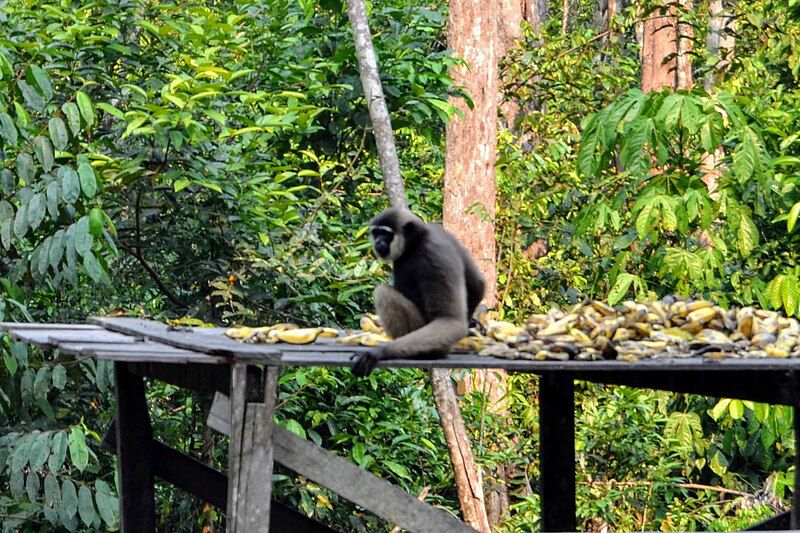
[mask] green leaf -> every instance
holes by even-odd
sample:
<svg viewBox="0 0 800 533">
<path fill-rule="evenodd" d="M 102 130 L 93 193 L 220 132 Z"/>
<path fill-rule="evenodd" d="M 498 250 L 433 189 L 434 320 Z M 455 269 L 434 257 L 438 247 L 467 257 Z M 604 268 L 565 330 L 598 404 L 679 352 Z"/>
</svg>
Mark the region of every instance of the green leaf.
<svg viewBox="0 0 800 533">
<path fill-rule="evenodd" d="M 89 97 L 83 91 L 77 91 L 76 98 L 77 104 L 81 114 L 87 126 L 91 127 L 95 121 L 95 111 Z"/>
<path fill-rule="evenodd" d="M 29 226 L 32 230 L 36 230 L 40 225 L 44 218 L 46 212 L 45 199 L 44 195 L 37 193 L 31 199 L 28 204 L 27 217 Z"/>
<path fill-rule="evenodd" d="M 34 148 L 34 152 L 42 167 L 45 172 L 49 172 L 52 168 L 55 161 L 54 157 L 53 146 L 48 138 L 40 135 L 35 138 L 33 148 Z"/>
<path fill-rule="evenodd" d="M 756 147 L 750 135 L 745 135 L 741 142 L 734 151 L 733 156 L 733 169 L 736 176 L 740 183 L 744 183 L 755 174 L 757 154 Z"/>
<path fill-rule="evenodd" d="M 8 201 L 4 200 L 0 200 L 0 222 L 9 220 L 13 220 L 14 214 L 14 210 L 12 205 Z"/>
<path fill-rule="evenodd" d="M 53 507 L 57 506 L 61 498 L 61 491 L 57 479 L 52 474 L 48 474 L 45 479 L 44 485 L 45 491 L 45 502 L 47 506 Z"/>
<path fill-rule="evenodd" d="M 95 510 L 91 489 L 82 485 L 78 491 L 78 511 L 82 522 L 87 526 L 91 526 L 98 517 Z"/>
<path fill-rule="evenodd" d="M 80 179 L 80 184 L 85 196 L 92 199 L 95 195 L 97 190 L 97 181 L 93 167 L 86 161 L 82 161 L 78 166 L 78 172 Z"/>
<path fill-rule="evenodd" d="M 95 492 L 95 501 L 100 515 L 105 523 L 109 526 L 113 526 L 117 520 L 118 510 L 118 499 L 112 495 L 111 489 L 105 481 L 97 480 L 95 483 L 96 494 Z"/>
<path fill-rule="evenodd" d="M 29 501 L 34 502 L 38 501 L 41 488 L 41 481 L 38 472 L 29 472 L 26 479 L 25 490 L 28 496 Z"/>
<path fill-rule="evenodd" d="M 59 364 L 53 368 L 52 376 L 53 386 L 59 390 L 63 390 L 66 385 L 67 381 L 67 374 L 66 367 Z"/>
<path fill-rule="evenodd" d="M 56 117 L 49 119 L 48 126 L 51 141 L 57 150 L 62 151 L 66 149 L 69 141 L 69 137 L 66 126 L 61 118 Z"/>
<path fill-rule="evenodd" d="M 62 197 L 65 202 L 69 204 L 74 204 L 78 199 L 80 195 L 80 183 L 78 174 L 74 169 L 68 166 L 63 166 L 59 168 L 59 173 L 61 177 L 61 185 Z"/>
<path fill-rule="evenodd" d="M 49 458 L 51 446 L 51 435 L 48 433 L 40 433 L 34 441 L 31 448 L 29 462 L 31 470 L 39 472 Z"/>
<path fill-rule="evenodd" d="M 306 433 L 304 429 L 296 420 L 292 419 L 287 419 L 283 424 L 286 429 L 291 432 L 305 439 L 306 437 Z"/>
<path fill-rule="evenodd" d="M 12 242 L 13 225 L 13 221 L 4 221 L 0 227 L 0 242 L 5 250 L 10 250 Z"/>
<path fill-rule="evenodd" d="M 80 427 L 75 426 L 71 429 L 69 437 L 69 450 L 72 463 L 82 472 L 88 464 L 89 453 L 84 434 Z"/>
<path fill-rule="evenodd" d="M 796 202 L 792 207 L 789 212 L 787 220 L 787 230 L 790 234 L 794 230 L 797 220 L 800 215 L 800 202 Z"/>
<path fill-rule="evenodd" d="M 628 273 L 622 273 L 617 276 L 615 283 L 609 292 L 608 298 L 608 302 L 610 305 L 614 305 L 622 300 L 622 299 L 628 291 L 632 283 L 639 278 Z"/>
<path fill-rule="evenodd" d="M 731 416 L 734 420 L 738 420 L 742 418 L 744 411 L 744 407 L 742 401 L 734 399 L 730 401 L 729 408 L 729 412 Z"/>
<path fill-rule="evenodd" d="M 9 169 L 0 169 L 0 191 L 7 196 L 11 196 L 14 192 L 16 188 L 16 178 L 13 174 Z"/>
<path fill-rule="evenodd" d="M 66 515 L 72 517 L 78 512 L 78 505 L 79 505 L 77 492 L 74 483 L 68 479 L 63 482 L 61 492 L 61 506 L 59 512 L 63 511 Z"/>
<path fill-rule="evenodd" d="M 29 463 L 32 446 L 39 434 L 37 431 L 23 436 L 15 442 L 13 451 L 10 458 L 11 472 L 20 471 Z"/>
<path fill-rule="evenodd" d="M 15 217 L 14 224 L 14 234 L 20 239 L 24 237 L 27 232 L 28 228 L 27 213 L 27 205 L 21 205 L 18 210 Z"/>
<path fill-rule="evenodd" d="M 16 165 L 18 177 L 26 184 L 30 184 L 35 176 L 36 172 L 33 159 L 29 153 L 19 153 L 16 159 Z"/>
<path fill-rule="evenodd" d="M 61 196 L 61 191 L 59 181 L 53 180 L 48 183 L 46 190 L 46 205 L 48 214 L 53 218 L 58 218 L 59 214 L 59 210 L 58 207 Z"/>
<path fill-rule="evenodd" d="M 796 277 L 792 275 L 786 275 L 781 284 L 781 299 L 786 313 L 791 316 L 797 312 L 800 304 L 800 289 L 798 286 L 798 281 Z"/>
<path fill-rule="evenodd" d="M 723 455 L 721 451 L 718 450 L 710 457 L 709 466 L 713 472 L 719 476 L 723 476 L 727 471 L 729 464 L 727 458 Z"/>
<path fill-rule="evenodd" d="M 27 105 L 31 108 L 39 112 L 44 110 L 45 101 L 36 89 L 24 80 L 21 79 L 17 81 L 17 85 Z"/>
<path fill-rule="evenodd" d="M 37 87 L 40 93 L 44 98 L 47 101 L 51 100 L 53 96 L 53 89 L 48 77 L 43 69 L 36 65 L 30 65 L 29 70 L 33 77 L 33 82 Z"/>
<path fill-rule="evenodd" d="M 89 230 L 89 222 L 88 217 L 84 216 L 75 224 L 75 235 L 74 244 L 76 252 L 80 255 L 83 256 L 91 250 L 94 242 Z"/>
<path fill-rule="evenodd" d="M 759 239 L 759 233 L 752 219 L 746 214 L 742 212 L 740 219 L 738 231 L 737 235 L 738 239 L 739 251 L 743 257 L 748 257 L 754 248 L 758 245 Z"/>
<path fill-rule="evenodd" d="M 399 463 L 389 460 L 385 460 L 381 463 L 385 466 L 400 477 L 409 480 L 413 479 L 412 478 L 407 468 Z"/>
<path fill-rule="evenodd" d="M 6 112 L 0 112 L 0 134 L 7 144 L 11 146 L 16 146 L 18 135 L 17 129 L 11 117 Z"/>
<path fill-rule="evenodd" d="M 93 208 L 90 213 L 88 221 L 89 227 L 89 232 L 92 236 L 99 239 L 102 235 L 104 227 L 103 223 L 105 215 L 101 209 L 97 208 Z"/>
<path fill-rule="evenodd" d="M 24 480 L 25 482 L 24 473 L 22 470 L 12 470 L 9 480 L 9 490 L 11 495 L 14 500 L 20 500 L 24 493 L 25 489 Z"/>
<path fill-rule="evenodd" d="M 72 102 L 67 102 L 62 105 L 62 110 L 67 120 L 70 129 L 75 136 L 79 135 L 81 130 L 80 125 L 80 112 L 77 105 Z"/>
<path fill-rule="evenodd" d="M 68 436 L 66 431 L 58 431 L 53 438 L 51 449 L 51 453 L 48 460 L 48 467 L 51 472 L 59 472 L 63 465 L 65 460 L 68 447 Z"/>
<path fill-rule="evenodd" d="M 83 265 L 87 273 L 94 282 L 101 283 L 105 283 L 108 278 L 101 265 L 93 253 L 90 251 L 83 255 Z"/>
<path fill-rule="evenodd" d="M 635 225 L 637 233 L 640 237 L 640 238 L 646 236 L 649 231 L 653 213 L 657 206 L 655 200 L 650 200 L 649 203 L 645 204 L 637 216 Z"/>
</svg>

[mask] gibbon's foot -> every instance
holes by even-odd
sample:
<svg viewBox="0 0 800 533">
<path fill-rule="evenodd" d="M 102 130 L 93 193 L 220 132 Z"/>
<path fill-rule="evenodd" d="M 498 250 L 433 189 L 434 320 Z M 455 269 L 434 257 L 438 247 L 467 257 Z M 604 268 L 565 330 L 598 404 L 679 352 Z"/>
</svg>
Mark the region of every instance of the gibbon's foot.
<svg viewBox="0 0 800 533">
<path fill-rule="evenodd" d="M 350 360 L 355 360 L 355 364 L 352 367 L 353 374 L 359 377 L 364 377 L 370 374 L 377 365 L 378 362 L 386 358 L 384 350 L 380 347 L 378 347 L 354 355 Z"/>
</svg>

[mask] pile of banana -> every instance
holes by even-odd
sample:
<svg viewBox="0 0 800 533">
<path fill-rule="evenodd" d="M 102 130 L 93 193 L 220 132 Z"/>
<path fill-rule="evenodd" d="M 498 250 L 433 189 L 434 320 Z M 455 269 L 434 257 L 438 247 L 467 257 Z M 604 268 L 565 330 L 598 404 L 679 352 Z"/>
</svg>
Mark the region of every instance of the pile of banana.
<svg viewBox="0 0 800 533">
<path fill-rule="evenodd" d="M 800 322 L 775 312 L 749 307 L 725 309 L 706 300 L 689 300 L 667 297 L 659 301 L 644 303 L 626 301 L 615 307 L 600 301 L 583 302 L 567 310 L 552 309 L 546 313 L 531 316 L 525 325 L 517 325 L 504 321 L 488 320 L 481 331 L 474 329 L 454 346 L 454 350 L 476 351 L 480 355 L 515 359 L 552 360 L 591 360 L 614 359 L 633 361 L 648 358 L 682 358 L 699 356 L 718 359 L 729 358 L 800 357 Z M 321 338 L 348 345 L 376 346 L 390 341 L 376 315 L 364 314 L 360 321 L 360 331 L 343 331 L 326 327 L 302 328 L 292 324 L 280 324 L 258 328 L 232 328 L 225 332 L 229 337 L 253 343 L 276 343 L 309 344 Z"/>
<path fill-rule="evenodd" d="M 634 361 L 646 358 L 680 358 L 701 356 L 714 359 L 733 358 L 800 357 L 800 322 L 775 312 L 748 307 L 725 309 L 706 300 L 684 300 L 668 297 L 658 301 L 643 304 L 627 300 L 615 308 L 599 301 L 581 303 L 568 310 L 552 309 L 547 313 L 532 316 L 523 327 L 504 322 L 489 322 L 486 337 L 472 336 L 459 343 L 462 348 L 479 349 L 480 354 L 500 357 L 542 360 L 588 360 L 615 359 Z"/>
<path fill-rule="evenodd" d="M 303 328 L 291 323 L 281 323 L 273 325 L 253 328 L 247 327 L 229 328 L 224 332 L 227 337 L 249 343 L 268 343 L 272 344 L 282 342 L 293 344 L 309 344 L 321 339 L 333 339 L 337 342 L 348 345 L 376 346 L 390 341 L 392 339 L 385 335 L 377 315 L 365 314 L 360 319 L 361 331 L 348 334 L 343 331 L 327 327 Z"/>
</svg>

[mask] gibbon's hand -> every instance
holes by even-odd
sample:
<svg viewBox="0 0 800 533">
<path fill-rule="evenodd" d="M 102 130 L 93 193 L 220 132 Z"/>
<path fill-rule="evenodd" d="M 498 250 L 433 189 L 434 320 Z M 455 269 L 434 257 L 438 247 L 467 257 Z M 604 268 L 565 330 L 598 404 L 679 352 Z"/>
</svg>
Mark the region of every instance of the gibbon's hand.
<svg viewBox="0 0 800 533">
<path fill-rule="evenodd" d="M 364 352 L 359 353 L 354 355 L 351 359 L 356 361 L 352 368 L 353 374 L 359 377 L 364 377 L 370 374 L 372 370 L 376 367 L 378 362 L 386 358 L 385 352 L 382 347 L 377 347 Z"/>
</svg>

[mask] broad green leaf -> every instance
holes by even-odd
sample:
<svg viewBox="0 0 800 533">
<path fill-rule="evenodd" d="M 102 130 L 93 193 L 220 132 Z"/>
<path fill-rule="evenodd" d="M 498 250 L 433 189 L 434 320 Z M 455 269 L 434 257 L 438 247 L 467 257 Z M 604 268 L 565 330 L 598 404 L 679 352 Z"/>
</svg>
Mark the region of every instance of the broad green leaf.
<svg viewBox="0 0 800 533">
<path fill-rule="evenodd" d="M 20 500 L 25 492 L 25 482 L 24 473 L 22 469 L 18 470 L 12 470 L 9 480 L 9 490 L 11 497 L 15 500 Z"/>
<path fill-rule="evenodd" d="M 12 242 L 13 226 L 13 222 L 7 220 L 0 225 L 0 242 L 5 250 L 10 250 Z"/>
<path fill-rule="evenodd" d="M 83 255 L 83 265 L 87 273 L 93 281 L 100 283 L 103 282 L 106 277 L 104 270 L 95 256 L 91 251 L 90 251 Z"/>
<path fill-rule="evenodd" d="M 0 191 L 7 196 L 11 196 L 14 192 L 16 188 L 16 178 L 12 172 L 8 169 L 0 169 Z"/>
<path fill-rule="evenodd" d="M 40 433 L 33 442 L 30 453 L 30 459 L 29 463 L 32 470 L 37 472 L 41 470 L 50 455 L 51 443 L 51 433 Z"/>
<path fill-rule="evenodd" d="M 45 491 L 45 501 L 46 505 L 53 507 L 57 506 L 61 498 L 61 491 L 57 479 L 52 474 L 48 474 L 45 479 L 44 485 Z"/>
<path fill-rule="evenodd" d="M 45 172 L 49 172 L 53 167 L 55 161 L 54 156 L 53 145 L 51 144 L 51 140 L 44 136 L 39 136 L 35 137 L 33 144 L 35 154 Z"/>
<path fill-rule="evenodd" d="M 637 233 L 640 238 L 646 236 L 649 231 L 653 213 L 656 208 L 656 203 L 652 200 L 644 206 L 639 213 L 636 219 L 636 223 L 635 224 Z"/>
<path fill-rule="evenodd" d="M 67 120 L 70 129 L 75 136 L 79 135 L 81 130 L 80 125 L 80 112 L 77 105 L 72 102 L 67 102 L 62 105 L 62 110 Z"/>
<path fill-rule="evenodd" d="M 21 205 L 18 210 L 15 217 L 14 226 L 14 234 L 19 238 L 23 238 L 26 233 L 28 229 L 27 212 L 27 205 Z"/>
<path fill-rule="evenodd" d="M 77 491 L 73 482 L 67 479 L 62 483 L 61 496 L 61 507 L 58 511 L 62 511 L 68 516 L 74 516 L 78 511 L 78 504 L 79 506 Z"/>
<path fill-rule="evenodd" d="M 4 200 L 0 200 L 0 222 L 9 220 L 13 220 L 14 215 L 14 211 L 13 207 L 9 202 Z"/>
<path fill-rule="evenodd" d="M 89 232 L 93 237 L 97 238 L 101 237 L 104 229 L 103 224 L 104 218 L 104 214 L 102 210 L 98 208 L 93 208 L 90 213 L 88 221 L 89 227 Z"/>
<path fill-rule="evenodd" d="M 628 273 L 621 273 L 617 278 L 612 288 L 610 289 L 608 297 L 608 302 L 610 305 L 614 305 L 622 300 L 622 299 L 628 291 L 633 281 L 638 278 Z"/>
<path fill-rule="evenodd" d="M 82 472 L 88 464 L 89 453 L 84 434 L 81 428 L 75 425 L 70 431 L 69 440 L 69 450 L 72 463 Z"/>
<path fill-rule="evenodd" d="M 787 220 L 787 230 L 789 233 L 793 232 L 795 226 L 798 218 L 800 215 L 800 202 L 796 202 L 792 207 L 789 212 Z"/>
<path fill-rule="evenodd" d="M 730 401 L 729 408 L 729 412 L 731 416 L 735 421 L 742 418 L 744 412 L 744 408 L 743 404 L 741 400 L 734 399 Z"/>
<path fill-rule="evenodd" d="M 96 494 L 95 492 L 95 501 L 100 515 L 105 523 L 109 526 L 113 526 L 117 520 L 118 512 L 118 499 L 114 497 L 109 486 L 105 481 L 97 480 L 95 483 Z"/>
<path fill-rule="evenodd" d="M 94 242 L 89 229 L 89 217 L 84 216 L 75 224 L 74 243 L 75 250 L 79 255 L 83 256 L 91 250 Z"/>
<path fill-rule="evenodd" d="M 34 161 L 30 154 L 24 152 L 17 155 L 16 161 L 17 175 L 25 184 L 30 184 L 35 176 L 36 172 Z"/>
<path fill-rule="evenodd" d="M 81 114 L 87 126 L 91 127 L 95 121 L 95 111 L 89 97 L 83 91 L 77 91 L 76 98 L 77 104 Z"/>
<path fill-rule="evenodd" d="M 91 490 L 85 486 L 81 486 L 78 492 L 78 511 L 82 522 L 87 526 L 91 526 L 98 517 L 96 513 Z"/>
<path fill-rule="evenodd" d="M 289 431 L 305 439 L 306 437 L 306 433 L 303 427 L 296 420 L 292 419 L 287 419 L 283 425 Z"/>
<path fill-rule="evenodd" d="M 796 313 L 800 304 L 800 289 L 798 286 L 798 281 L 796 277 L 792 275 L 786 275 L 781 285 L 781 299 L 785 310 L 788 315 L 792 315 Z"/>
<path fill-rule="evenodd" d="M 20 384 L 20 394 L 24 404 L 29 405 L 33 402 L 33 387 L 35 376 L 33 370 L 29 368 L 23 373 Z"/>
<path fill-rule="evenodd" d="M 19 438 L 14 444 L 14 448 L 10 458 L 11 472 L 20 471 L 29 463 L 31 451 L 33 445 L 39 434 L 38 432 L 33 432 Z"/>
<path fill-rule="evenodd" d="M 757 154 L 755 145 L 750 135 L 745 135 L 741 142 L 734 151 L 733 156 L 733 169 L 736 176 L 740 183 L 743 183 L 752 177 L 755 174 Z"/>
<path fill-rule="evenodd" d="M 18 135 L 17 129 L 11 117 L 6 112 L 0 112 L 0 134 L 7 144 L 11 146 L 16 146 Z"/>
<path fill-rule="evenodd" d="M 30 65 L 29 70 L 32 75 L 32 81 L 36 86 L 43 97 L 47 101 L 51 100 L 53 96 L 53 88 L 47 75 L 43 69 L 36 65 Z"/>
<path fill-rule="evenodd" d="M 29 501 L 34 502 L 39 500 L 39 496 L 41 489 L 41 480 L 38 472 L 32 472 L 29 472 L 26 478 L 25 491 L 27 493 Z"/>
<path fill-rule="evenodd" d="M 737 235 L 738 239 L 739 251 L 743 257 L 748 257 L 754 248 L 758 245 L 759 239 L 759 233 L 752 219 L 746 214 L 742 212 Z"/>
<path fill-rule="evenodd" d="M 78 199 L 80 195 L 80 183 L 78 174 L 74 169 L 68 166 L 63 166 L 58 170 L 61 177 L 61 185 L 62 197 L 65 202 L 69 204 L 74 204 Z"/>
<path fill-rule="evenodd" d="M 53 270 L 57 270 L 57 268 L 60 264 L 64 254 L 65 248 L 64 242 L 65 238 L 64 231 L 60 230 L 53 235 L 48 252 L 48 264 Z"/>
<path fill-rule="evenodd" d="M 59 390 L 63 390 L 67 382 L 67 373 L 65 365 L 57 364 L 53 369 L 52 376 L 53 386 Z"/>
<path fill-rule="evenodd" d="M 66 126 L 61 118 L 56 117 L 49 119 L 48 126 L 51 140 L 56 149 L 62 151 L 66 149 L 69 141 L 69 137 Z"/>
<path fill-rule="evenodd" d="M 39 112 L 44 110 L 45 101 L 38 91 L 31 85 L 24 80 L 22 79 L 17 81 L 17 85 L 27 105 L 31 108 Z"/>
<path fill-rule="evenodd" d="M 31 199 L 28 204 L 27 214 L 29 227 L 33 230 L 36 230 L 40 225 L 44 218 L 46 212 L 45 199 L 44 195 L 40 193 L 36 193 Z"/>
<path fill-rule="evenodd" d="M 718 450 L 710 457 L 709 466 L 712 470 L 715 473 L 719 476 L 723 476 L 727 471 L 729 464 L 727 458 L 723 455 L 721 451 Z"/>
<path fill-rule="evenodd" d="M 48 461 L 48 467 L 51 472 L 59 472 L 61 469 L 65 460 L 68 447 L 68 436 L 66 431 L 58 431 L 54 436 L 52 441 L 51 452 Z"/>
<path fill-rule="evenodd" d="M 28 365 L 28 344 L 21 342 L 11 342 L 11 352 L 17 362 L 25 369 Z"/>
<path fill-rule="evenodd" d="M 59 182 L 57 180 L 53 180 L 48 183 L 46 190 L 46 205 L 48 214 L 53 218 L 58 218 L 59 214 L 58 204 L 61 197 L 61 190 Z"/>
<path fill-rule="evenodd" d="M 82 161 L 78 166 L 78 172 L 80 180 L 80 184 L 85 196 L 92 199 L 95 195 L 97 190 L 97 182 L 94 170 L 90 164 L 86 161 Z"/>
<path fill-rule="evenodd" d="M 385 466 L 400 477 L 410 480 L 412 479 L 411 475 L 406 467 L 396 462 L 389 460 L 385 460 L 381 463 Z"/>
</svg>

